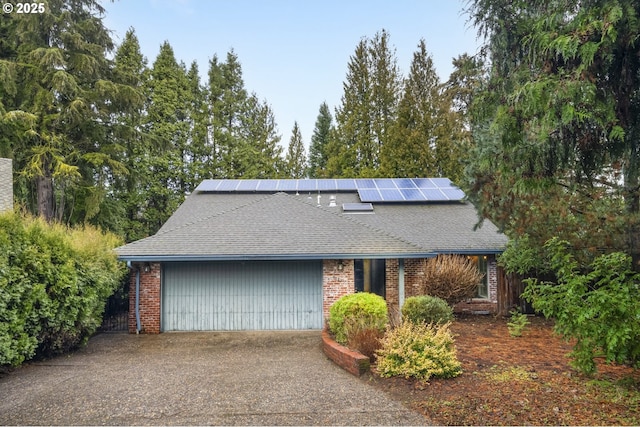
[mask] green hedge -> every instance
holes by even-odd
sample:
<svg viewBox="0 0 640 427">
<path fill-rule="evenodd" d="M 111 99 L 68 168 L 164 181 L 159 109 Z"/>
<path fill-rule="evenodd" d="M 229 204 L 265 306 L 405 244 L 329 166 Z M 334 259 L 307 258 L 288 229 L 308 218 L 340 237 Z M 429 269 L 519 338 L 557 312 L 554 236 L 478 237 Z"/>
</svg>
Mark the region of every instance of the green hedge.
<svg viewBox="0 0 640 427">
<path fill-rule="evenodd" d="M 386 302 L 382 297 L 372 293 L 360 292 L 362 293 L 349 294 L 344 296 L 339 299 L 330 307 L 329 320 L 329 329 L 335 335 L 336 341 L 342 344 L 346 344 L 350 333 L 359 330 L 371 329 L 383 332 L 386 328 L 388 321 L 388 314 Z"/>
<path fill-rule="evenodd" d="M 421 295 L 407 298 L 401 310 L 404 318 L 414 323 L 425 323 L 444 324 L 452 321 L 454 317 L 452 308 L 448 305 L 446 301 L 438 297 L 426 295 Z"/>
<path fill-rule="evenodd" d="M 0 365 L 17 365 L 35 356 L 48 356 L 68 351 L 85 343 L 100 325 L 107 298 L 114 292 L 126 272 L 124 265 L 118 261 L 112 249 L 122 243 L 114 234 L 104 233 L 93 227 L 70 228 L 60 225 L 51 225 L 40 219 L 14 213 L 0 214 Z"/>
</svg>

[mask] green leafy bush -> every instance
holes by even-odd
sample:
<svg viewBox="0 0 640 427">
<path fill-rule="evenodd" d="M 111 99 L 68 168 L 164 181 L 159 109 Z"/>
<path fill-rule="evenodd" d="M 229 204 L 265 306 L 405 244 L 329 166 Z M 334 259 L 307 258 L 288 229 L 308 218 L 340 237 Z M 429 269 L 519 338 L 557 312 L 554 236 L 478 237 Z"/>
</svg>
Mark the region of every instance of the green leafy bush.
<svg viewBox="0 0 640 427">
<path fill-rule="evenodd" d="M 342 344 L 347 344 L 350 335 L 363 330 L 371 329 L 383 332 L 387 326 L 388 320 L 388 314 L 386 302 L 380 295 L 362 292 L 343 296 L 331 306 L 329 316 L 329 330 L 334 334 L 336 341 Z"/>
<path fill-rule="evenodd" d="M 443 324 L 453 321 L 453 310 L 443 299 L 436 297 L 425 295 L 406 298 L 402 311 L 403 318 L 413 323 L 426 323 Z"/>
<path fill-rule="evenodd" d="M 419 323 L 404 321 L 400 326 L 394 329 L 388 330 L 381 342 L 381 349 L 377 351 L 377 370 L 382 377 L 401 376 L 407 378 L 413 377 L 427 382 L 431 377 L 444 378 L 451 378 L 459 375 L 462 371 L 460 363 L 457 359 L 453 336 L 449 328 L 450 324 L 438 325 Z"/>
<path fill-rule="evenodd" d="M 640 365 L 640 274 L 633 272 L 631 259 L 627 254 L 617 252 L 599 256 L 587 267 L 580 265 L 568 250 L 568 243 L 555 238 L 545 243 L 545 249 L 549 256 L 551 266 L 557 278 L 557 283 L 543 282 L 532 279 L 525 280 L 526 286 L 523 297 L 532 303 L 534 308 L 555 321 L 554 330 L 568 340 L 575 339 L 575 345 L 571 354 L 573 366 L 587 375 L 596 371 L 595 357 L 604 356 L 608 362 L 627 363 L 636 366 Z"/>
<path fill-rule="evenodd" d="M 115 235 L 103 233 L 92 227 L 70 229 L 61 225 L 51 225 L 40 219 L 13 213 L 0 214 L 0 365 L 17 365 L 36 355 L 46 356 L 67 351 L 84 343 L 95 331 L 100 324 L 106 301 L 116 288 L 126 272 L 124 266 L 118 262 L 113 251 L 121 242 Z"/>
</svg>

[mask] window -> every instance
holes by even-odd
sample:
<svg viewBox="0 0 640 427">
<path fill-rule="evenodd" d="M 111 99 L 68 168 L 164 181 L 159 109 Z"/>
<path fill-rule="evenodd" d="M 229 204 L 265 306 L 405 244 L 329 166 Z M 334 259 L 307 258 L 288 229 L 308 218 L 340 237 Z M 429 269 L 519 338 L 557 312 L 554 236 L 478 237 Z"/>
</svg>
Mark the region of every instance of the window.
<svg viewBox="0 0 640 427">
<path fill-rule="evenodd" d="M 479 271 L 483 276 L 483 277 L 476 290 L 475 298 L 489 299 L 488 287 L 487 266 L 487 255 L 483 256 L 469 256 L 470 260 L 475 263 Z"/>
<path fill-rule="evenodd" d="M 384 259 L 362 259 L 358 260 L 354 260 L 354 274 L 355 292 L 372 292 L 385 298 L 386 290 L 386 264 Z"/>
</svg>

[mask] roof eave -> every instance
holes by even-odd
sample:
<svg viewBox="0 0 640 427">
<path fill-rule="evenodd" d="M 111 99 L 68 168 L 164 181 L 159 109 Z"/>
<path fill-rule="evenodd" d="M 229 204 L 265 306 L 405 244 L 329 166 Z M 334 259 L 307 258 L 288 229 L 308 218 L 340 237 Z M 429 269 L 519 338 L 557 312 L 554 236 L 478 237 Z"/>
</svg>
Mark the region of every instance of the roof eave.
<svg viewBox="0 0 640 427">
<path fill-rule="evenodd" d="M 239 254 L 223 255 L 219 254 L 201 255 L 121 255 L 117 258 L 122 261 L 133 262 L 173 262 L 196 261 L 254 261 L 299 260 L 345 259 L 365 259 L 430 258 L 442 254 L 484 255 L 491 254 L 498 254 L 503 252 L 503 250 L 492 249 L 472 250 L 444 250 L 428 252 L 382 253 L 348 253 L 338 254 L 334 253 L 312 254 Z"/>
</svg>

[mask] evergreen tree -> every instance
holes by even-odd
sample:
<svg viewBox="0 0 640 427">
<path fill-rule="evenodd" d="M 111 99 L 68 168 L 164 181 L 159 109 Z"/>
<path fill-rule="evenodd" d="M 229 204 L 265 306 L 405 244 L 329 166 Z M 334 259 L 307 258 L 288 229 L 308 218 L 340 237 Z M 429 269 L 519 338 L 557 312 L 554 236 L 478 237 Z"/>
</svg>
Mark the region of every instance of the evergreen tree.
<svg viewBox="0 0 640 427">
<path fill-rule="evenodd" d="M 134 30 L 130 29 L 126 33 L 122 43 L 117 49 L 114 60 L 114 81 L 123 84 L 129 94 L 117 107 L 118 111 L 113 115 L 113 136 L 119 145 L 122 161 L 128 172 L 115 180 L 111 195 L 118 206 L 113 211 L 120 214 L 121 221 L 111 221 L 111 226 L 102 225 L 116 232 L 124 237 L 126 241 L 133 241 L 147 236 L 139 220 L 140 210 L 146 199 L 146 194 L 142 194 L 142 176 L 146 174 L 141 168 L 144 152 L 145 143 L 141 129 L 143 123 L 145 102 L 144 87 L 148 72 L 146 59 L 141 52 L 139 42 Z"/>
<path fill-rule="evenodd" d="M 316 121 L 311 141 L 309 153 L 309 177 L 314 178 L 320 178 L 325 177 L 328 158 L 328 146 L 333 126 L 332 122 L 333 120 L 327 103 L 323 102 L 320 107 Z"/>
<path fill-rule="evenodd" d="M 109 62 L 105 56 L 114 48 L 109 33 L 102 23 L 103 8 L 96 0 L 61 1 L 49 1 L 43 14 L 5 14 L 0 29 L 8 36 L 2 45 L 2 55 L 9 59 L 0 68 L 0 75 L 4 82 L 11 77 L 17 84 L 3 85 L 3 122 L 7 124 L 4 129 L 10 137 L 16 166 L 22 177 L 32 181 L 35 188 L 35 197 L 27 182 L 17 183 L 24 192 L 18 192 L 18 198 L 48 220 L 92 219 L 99 210 L 100 202 L 106 191 L 105 176 L 122 174 L 124 169 L 113 157 L 113 148 L 105 140 L 106 127 L 102 125 L 109 122 L 120 91 L 111 80 Z M 68 204 L 67 200 L 74 200 L 73 206 Z"/>
<path fill-rule="evenodd" d="M 188 192 L 192 192 L 202 180 L 212 178 L 215 167 L 212 162 L 216 161 L 212 155 L 208 137 L 208 130 L 210 117 L 207 99 L 207 92 L 200 82 L 199 70 L 197 63 L 193 61 L 187 73 L 188 96 L 189 100 L 188 113 L 189 133 L 188 148 L 189 148 L 186 160 L 187 175 L 186 178 L 188 182 L 187 186 Z"/>
<path fill-rule="evenodd" d="M 327 171 L 330 176 L 358 177 L 362 168 L 369 169 L 373 167 L 373 154 L 370 149 L 373 144 L 371 116 L 370 110 L 372 89 L 370 60 L 367 39 L 362 39 L 357 46 L 355 52 L 350 58 L 346 80 L 343 84 L 344 90 L 341 100 L 341 105 L 336 111 L 337 134 L 336 147 L 332 147 L 332 155 L 327 164 Z"/>
<path fill-rule="evenodd" d="M 190 100 L 188 82 L 184 65 L 177 63 L 173 50 L 169 43 L 164 42 L 153 64 L 147 86 L 149 101 L 144 131 L 149 137 L 141 164 L 143 177 L 143 185 L 142 189 L 145 194 L 146 204 L 143 217 L 149 234 L 155 233 L 175 210 L 188 190 L 185 170 L 189 136 L 188 108 Z"/>
<path fill-rule="evenodd" d="M 266 102 L 260 102 L 255 94 L 252 94 L 247 101 L 246 108 L 246 116 L 244 117 L 234 157 L 238 159 L 237 163 L 236 176 L 244 178 L 277 178 L 283 169 L 282 160 L 282 149 L 279 144 L 281 138 L 277 131 L 275 117 L 271 108 Z"/>
<path fill-rule="evenodd" d="M 394 50 L 390 47 L 388 34 L 384 30 L 371 40 L 362 39 L 350 59 L 341 105 L 336 112 L 336 132 L 337 140 L 331 157 L 327 163 L 327 173 L 332 176 L 374 176 L 380 174 L 380 152 L 389 139 L 389 129 L 397 117 L 397 109 L 401 86 L 401 79 Z"/>
<path fill-rule="evenodd" d="M 488 80 L 474 100 L 474 137 L 476 145 L 468 175 L 469 194 L 483 216 L 489 217 L 514 238 L 526 240 L 535 252 L 549 239 L 556 236 L 569 242 L 581 264 L 586 265 L 601 251 L 622 250 L 632 257 L 634 269 L 640 270 L 640 92 L 640 58 L 637 54 L 637 36 L 640 32 L 640 6 L 637 1 L 626 0 L 543 2 L 515 2 L 503 0 L 477 0 L 471 3 L 470 11 L 473 21 L 487 40 L 486 50 L 490 67 Z"/>
<path fill-rule="evenodd" d="M 372 82 L 371 112 L 372 122 L 372 135 L 374 144 L 371 148 L 374 160 L 370 167 L 377 170 L 380 166 L 380 156 L 384 146 L 390 142 L 390 129 L 397 119 L 399 101 L 401 97 L 402 79 L 398 66 L 394 48 L 389 45 L 389 34 L 383 30 L 370 41 L 369 46 Z"/>
<path fill-rule="evenodd" d="M 392 136 L 387 144 L 383 147 L 382 164 L 383 173 L 387 176 L 404 177 L 439 176 L 437 152 L 439 130 L 438 129 L 443 111 L 440 99 L 440 83 L 431 56 L 427 51 L 425 41 L 421 40 L 418 46 L 418 50 L 414 52 L 409 75 L 405 82 L 403 95 L 399 105 L 398 119 L 393 127 Z"/>
<path fill-rule="evenodd" d="M 242 147 L 242 130 L 243 124 L 246 120 L 248 96 L 242 76 L 241 64 L 234 52 L 230 50 L 226 57 L 226 62 L 220 62 L 216 56 L 210 61 L 209 78 L 209 96 L 211 120 L 210 127 L 210 136 L 213 143 L 213 149 L 216 154 L 218 168 L 216 175 L 227 178 L 240 178 L 245 168 L 242 158 L 247 159 L 246 155 L 247 151 L 246 147 Z"/>
<path fill-rule="evenodd" d="M 301 133 L 297 121 L 296 121 L 292 130 L 292 134 L 288 148 L 286 159 L 286 175 L 290 178 L 304 178 L 307 174 L 306 155 Z"/>
</svg>

